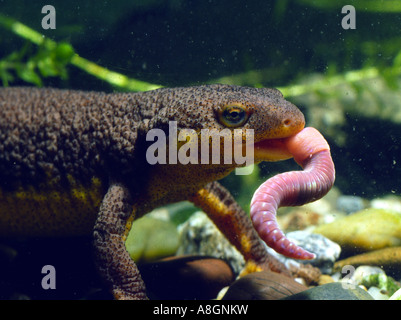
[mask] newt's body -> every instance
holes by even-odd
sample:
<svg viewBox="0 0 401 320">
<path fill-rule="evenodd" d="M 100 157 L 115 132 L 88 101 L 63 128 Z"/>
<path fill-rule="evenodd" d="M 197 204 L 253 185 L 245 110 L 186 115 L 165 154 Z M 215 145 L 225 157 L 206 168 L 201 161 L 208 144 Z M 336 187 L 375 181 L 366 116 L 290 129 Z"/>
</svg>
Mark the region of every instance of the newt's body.
<svg viewBox="0 0 401 320">
<path fill-rule="evenodd" d="M 225 164 L 164 164 L 149 165 L 145 156 L 147 148 L 154 142 L 146 141 L 146 133 L 156 127 L 168 131 L 169 121 L 177 121 L 178 129 L 214 129 L 235 128 L 254 129 L 254 142 L 289 137 L 304 128 L 304 117 L 297 108 L 285 100 L 277 90 L 248 88 L 218 85 L 196 87 L 158 90 L 140 93 L 110 94 L 49 89 L 17 88 L 0 88 L 0 236 L 26 235 L 61 236 L 93 233 L 98 267 L 116 298 L 146 298 L 145 289 L 136 266 L 126 251 L 124 242 L 133 220 L 162 205 L 177 201 L 190 200 L 205 211 L 228 238 L 244 255 L 249 267 L 266 268 L 286 273 L 286 268 L 267 254 L 248 217 L 226 190 L 215 181 L 229 174 L 236 166 Z M 286 152 L 281 153 L 279 143 L 255 152 L 256 161 L 267 160 L 274 161 L 290 157 Z"/>
</svg>

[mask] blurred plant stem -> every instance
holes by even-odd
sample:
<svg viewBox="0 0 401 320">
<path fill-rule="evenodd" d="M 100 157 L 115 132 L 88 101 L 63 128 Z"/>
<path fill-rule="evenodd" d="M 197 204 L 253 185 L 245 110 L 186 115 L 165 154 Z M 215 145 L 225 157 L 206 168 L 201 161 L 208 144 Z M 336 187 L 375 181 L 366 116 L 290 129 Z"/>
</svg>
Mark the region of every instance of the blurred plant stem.
<svg viewBox="0 0 401 320">
<path fill-rule="evenodd" d="M 307 93 L 314 92 L 334 87 L 341 84 L 346 83 L 352 83 L 357 82 L 363 80 L 377 78 L 380 74 L 380 70 L 375 67 L 371 67 L 366 69 L 349 71 L 345 73 L 326 77 L 317 81 L 309 82 L 305 84 L 300 84 L 277 88 L 282 92 L 284 96 L 289 97 L 299 96 Z M 397 72 L 401 71 L 399 67 Z"/>
<path fill-rule="evenodd" d="M 302 5 L 306 5 L 326 10 L 337 9 L 343 6 L 348 5 L 353 5 L 357 10 L 367 12 L 393 13 L 397 13 L 401 12 L 401 4 L 399 0 L 386 0 L 382 1 L 374 0 L 361 0 L 357 1 L 341 0 L 334 1 L 330 0 L 297 0 L 298 3 Z"/>
<path fill-rule="evenodd" d="M 337 86 L 345 83 L 352 84 L 360 81 L 384 77 L 390 79 L 401 74 L 401 67 L 398 62 L 395 64 L 382 70 L 376 67 L 370 67 L 359 70 L 353 70 L 340 74 L 332 75 L 328 75 L 307 81 L 303 79 L 297 84 L 286 86 L 276 88 L 282 92 L 285 97 L 295 97 L 310 93 L 333 89 Z M 236 85 L 244 85 L 262 87 L 261 83 L 266 82 L 269 78 L 269 70 L 252 70 L 248 72 L 227 77 L 222 77 L 211 81 L 211 83 L 222 83 Z"/>
<path fill-rule="evenodd" d="M 69 63 L 102 80 L 106 81 L 112 85 L 128 91 L 142 91 L 153 90 L 161 87 L 162 86 L 130 78 L 122 74 L 111 71 L 92 62 L 80 56 L 74 52 L 71 56 Z M 39 46 L 45 46 L 47 50 L 55 50 L 59 43 L 45 37 L 40 33 L 13 19 L 0 14 L 0 25 L 11 31 L 15 34 Z"/>
</svg>

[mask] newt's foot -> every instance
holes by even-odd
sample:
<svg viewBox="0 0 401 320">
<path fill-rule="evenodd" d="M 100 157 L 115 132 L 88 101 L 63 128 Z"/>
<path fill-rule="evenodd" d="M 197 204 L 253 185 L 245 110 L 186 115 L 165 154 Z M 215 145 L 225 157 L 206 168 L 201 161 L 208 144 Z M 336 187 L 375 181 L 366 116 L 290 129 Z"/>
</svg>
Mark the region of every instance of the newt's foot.
<svg viewBox="0 0 401 320">
<path fill-rule="evenodd" d="M 121 288 L 113 288 L 112 293 L 114 297 L 114 299 L 119 300 L 148 300 L 148 298 L 145 292 L 139 292 L 133 293 L 128 291 Z"/>
<path fill-rule="evenodd" d="M 247 261 L 244 268 L 241 272 L 239 276 L 240 278 L 246 275 L 256 272 L 263 271 L 265 268 L 263 266 L 259 265 L 253 261 Z"/>
<path fill-rule="evenodd" d="M 319 269 L 309 264 L 301 264 L 303 263 L 296 264 L 292 264 L 287 268 L 284 264 L 278 263 L 269 260 L 262 263 L 257 263 L 254 261 L 247 261 L 244 268 L 238 277 L 241 278 L 251 273 L 265 271 L 270 272 L 274 272 L 288 277 L 293 279 L 296 278 L 301 278 L 306 285 L 316 284 L 321 276 L 321 273 Z"/>
<path fill-rule="evenodd" d="M 244 269 L 241 271 L 240 276 L 241 277 L 251 273 L 263 271 L 270 271 L 274 272 L 279 273 L 286 276 L 291 277 L 291 273 L 284 264 L 280 262 L 275 258 L 274 257 L 269 255 L 267 260 L 262 261 L 260 262 L 256 262 L 252 260 L 248 260 L 245 265 Z"/>
</svg>

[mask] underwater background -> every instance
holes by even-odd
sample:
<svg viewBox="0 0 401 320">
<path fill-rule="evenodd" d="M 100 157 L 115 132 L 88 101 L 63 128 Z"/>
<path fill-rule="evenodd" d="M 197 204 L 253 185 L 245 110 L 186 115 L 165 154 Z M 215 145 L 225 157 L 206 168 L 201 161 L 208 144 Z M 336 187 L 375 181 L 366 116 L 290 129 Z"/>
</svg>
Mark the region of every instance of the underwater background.
<svg viewBox="0 0 401 320">
<path fill-rule="evenodd" d="M 2 86 L 41 86 L 110 92 L 144 90 L 156 88 L 217 83 L 279 88 L 287 99 L 297 105 L 305 114 L 307 125 L 317 128 L 328 140 L 336 168 L 335 189 L 328 196 L 326 212 L 322 213 L 319 208 L 307 209 L 306 218 L 299 218 L 299 213 L 290 213 L 303 221 L 292 229 L 310 228 L 312 212 L 344 218 L 364 210 L 377 210 L 355 222 L 368 238 L 378 229 L 392 239 L 383 246 L 350 242 L 340 243 L 343 236 L 331 237 L 343 248 L 342 259 L 363 252 L 401 245 L 401 149 L 401 2 L 389 0 L 339 1 L 319 0 L 301 0 L 251 1 L 229 0 L 190 1 L 180 0 L 103 1 L 6 1 L 0 1 L 0 80 Z M 252 176 L 229 176 L 222 182 L 247 211 L 254 190 L 269 177 L 279 172 L 299 169 L 292 160 L 276 163 L 262 163 Z M 6 271 L 14 274 L 18 284 L 1 278 L 0 298 L 53 298 L 51 294 L 24 286 L 33 278 L 40 282 L 41 274 L 31 270 L 19 280 L 12 250 L 4 245 L 3 259 L 7 261 Z M 82 280 L 70 280 L 81 276 L 83 264 L 72 268 L 64 251 L 60 258 L 60 270 L 69 269 L 70 290 L 58 290 L 56 298 L 83 298 L 96 284 L 96 279 L 85 280 L 85 289 L 76 289 L 77 283 L 82 284 Z M 42 249 L 49 244 L 39 240 L 37 248 L 27 247 L 26 243 L 19 243 L 16 252 L 29 252 L 27 258 L 18 264 L 43 264 L 43 259 L 36 256 L 54 248 Z M 182 224 L 196 209 L 185 204 L 168 208 L 174 225 Z M 43 6 L 49 4 L 56 9 L 56 29 L 42 29 Z M 386 272 L 400 281 L 401 259 L 397 258 Z M 90 245 L 89 241 L 86 246 L 70 249 L 73 256 L 85 255 Z M 349 11 L 341 12 L 348 4 L 355 9 L 355 21 Z M 56 251 L 66 250 L 63 243 Z M 332 227 L 339 231 L 344 225 Z"/>
</svg>

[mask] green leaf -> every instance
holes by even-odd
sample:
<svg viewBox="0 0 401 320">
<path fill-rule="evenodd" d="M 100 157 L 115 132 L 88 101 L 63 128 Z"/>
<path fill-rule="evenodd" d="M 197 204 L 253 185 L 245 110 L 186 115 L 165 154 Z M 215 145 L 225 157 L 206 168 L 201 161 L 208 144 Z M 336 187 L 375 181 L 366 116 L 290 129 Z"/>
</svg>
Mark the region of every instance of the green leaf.
<svg viewBox="0 0 401 320">
<path fill-rule="evenodd" d="M 54 76 L 58 76 L 60 72 L 59 71 L 53 60 L 52 61 L 51 57 L 46 57 L 38 61 L 37 62 L 37 66 L 42 76 L 47 77 Z"/>
<path fill-rule="evenodd" d="M 33 64 L 27 64 L 25 65 L 23 64 L 16 68 L 17 74 L 21 79 L 25 81 L 36 85 L 37 86 L 42 86 L 42 81 L 40 77 L 35 71 L 32 65 Z"/>
<path fill-rule="evenodd" d="M 64 65 L 69 63 L 73 56 L 74 56 L 75 52 L 72 46 L 68 43 L 64 42 L 60 42 L 54 51 L 55 55 L 55 59 L 60 63 Z"/>
</svg>

